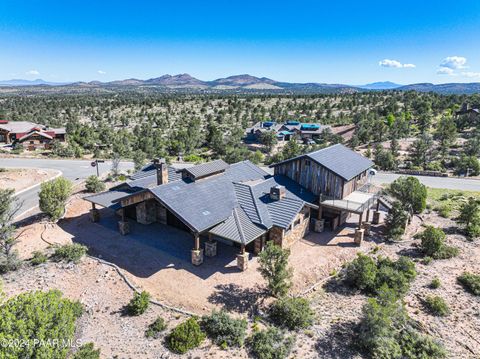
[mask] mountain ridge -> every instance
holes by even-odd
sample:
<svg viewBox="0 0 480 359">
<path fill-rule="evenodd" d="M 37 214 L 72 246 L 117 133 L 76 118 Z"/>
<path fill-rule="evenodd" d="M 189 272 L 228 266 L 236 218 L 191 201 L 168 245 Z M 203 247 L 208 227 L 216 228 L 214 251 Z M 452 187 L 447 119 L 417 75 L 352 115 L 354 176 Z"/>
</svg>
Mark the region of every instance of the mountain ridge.
<svg viewBox="0 0 480 359">
<path fill-rule="evenodd" d="M 133 78 L 104 82 L 99 81 L 60 83 L 48 82 L 41 79 L 31 80 L 16 79 L 0 81 L 0 87 L 24 87 L 33 86 L 37 87 L 94 88 L 145 88 L 154 87 L 161 91 L 162 89 L 169 90 L 210 91 L 244 91 L 248 92 L 257 91 L 292 93 L 351 93 L 367 91 L 405 91 L 434 92 L 442 94 L 467 94 L 480 93 L 480 83 L 446 83 L 442 84 L 422 83 L 403 85 L 397 84 L 389 81 L 375 82 L 364 85 L 332 84 L 312 82 L 306 83 L 283 82 L 264 77 L 258 77 L 247 74 L 234 75 L 209 81 L 204 81 L 186 73 L 173 75 L 168 74 L 144 80 Z"/>
</svg>

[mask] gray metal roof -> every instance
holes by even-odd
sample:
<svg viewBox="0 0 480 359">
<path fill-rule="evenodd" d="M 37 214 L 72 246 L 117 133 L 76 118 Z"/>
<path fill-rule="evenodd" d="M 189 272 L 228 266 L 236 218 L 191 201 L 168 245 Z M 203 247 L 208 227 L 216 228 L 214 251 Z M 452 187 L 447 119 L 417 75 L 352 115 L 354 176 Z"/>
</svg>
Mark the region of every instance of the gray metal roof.
<svg viewBox="0 0 480 359">
<path fill-rule="evenodd" d="M 233 210 L 238 204 L 233 185 L 233 181 L 251 181 L 265 179 L 266 173 L 248 161 L 245 161 L 230 165 L 223 174 L 202 180 L 194 182 L 187 180 L 182 180 L 151 188 L 149 189 L 161 202 L 181 219 L 186 224 L 194 231 L 201 232 L 223 221 L 231 215 Z"/>
<path fill-rule="evenodd" d="M 307 157 L 323 166 L 344 179 L 348 181 L 367 170 L 373 166 L 373 162 L 367 158 L 346 147 L 340 143 L 317 151 L 298 156 L 278 163 L 271 166 L 275 166 L 300 158 Z"/>
<path fill-rule="evenodd" d="M 200 178 L 204 177 L 221 172 L 224 172 L 229 166 L 227 163 L 220 159 L 216 160 L 210 162 L 201 164 L 191 167 L 184 169 L 184 171 L 190 174 L 194 178 Z"/>
<path fill-rule="evenodd" d="M 243 209 L 250 220 L 255 223 L 265 226 L 266 228 L 270 228 L 272 226 L 272 222 L 266 207 L 260 202 L 260 199 L 255 196 L 253 192 L 253 188 L 251 185 L 240 183 L 234 183 L 234 188 L 237 200 L 242 209 Z"/>
<path fill-rule="evenodd" d="M 266 230 L 255 224 L 251 221 L 245 212 L 241 207 L 235 207 L 231 215 L 223 222 L 211 229 L 209 232 L 210 233 L 223 238 L 229 239 L 235 242 L 246 245 L 266 232 Z"/>
<path fill-rule="evenodd" d="M 135 192 L 130 189 L 121 189 L 119 188 L 96 194 L 89 196 L 83 198 L 92 203 L 97 204 L 103 207 L 108 207 L 114 209 L 121 208 L 117 201 Z"/>
<path fill-rule="evenodd" d="M 145 178 L 154 176 L 155 180 L 155 185 L 156 183 L 156 169 L 153 163 L 150 163 L 142 168 L 142 169 L 131 175 L 130 178 L 133 181 Z M 169 182 L 170 182 L 182 179 L 181 171 L 170 166 L 168 168 Z"/>
</svg>

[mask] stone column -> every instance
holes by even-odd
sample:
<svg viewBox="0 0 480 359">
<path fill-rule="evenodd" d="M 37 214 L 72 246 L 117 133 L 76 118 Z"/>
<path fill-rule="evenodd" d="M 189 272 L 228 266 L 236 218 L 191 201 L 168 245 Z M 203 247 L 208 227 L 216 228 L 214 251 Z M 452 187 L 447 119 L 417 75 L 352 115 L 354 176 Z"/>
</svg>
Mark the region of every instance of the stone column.
<svg viewBox="0 0 480 359">
<path fill-rule="evenodd" d="M 245 245 L 242 244 L 240 253 L 237 256 L 237 266 L 241 271 L 245 271 L 248 267 L 249 256 L 248 252 L 245 251 Z"/>
<path fill-rule="evenodd" d="M 92 209 L 90 209 L 90 218 L 92 222 L 98 222 L 100 219 L 100 213 L 98 209 L 96 209 L 95 203 L 92 203 Z"/>
<path fill-rule="evenodd" d="M 369 222 L 363 222 L 362 227 L 360 228 L 364 229 L 364 234 L 365 236 L 369 236 L 370 235 L 371 223 Z"/>
<path fill-rule="evenodd" d="M 205 244 L 205 255 L 208 257 L 213 257 L 217 255 L 217 241 L 214 241 L 211 234 L 209 232 L 209 242 L 208 240 Z"/>
<path fill-rule="evenodd" d="M 147 225 L 152 223 L 155 222 L 156 218 L 156 207 L 155 202 L 154 202 L 150 200 L 146 200 L 146 201 L 138 203 L 136 206 L 136 213 L 137 221 L 138 223 Z"/>
<path fill-rule="evenodd" d="M 364 237 L 364 230 L 363 228 L 361 229 L 356 229 L 355 232 L 354 240 L 355 244 L 360 245 Z"/>
<path fill-rule="evenodd" d="M 194 233 L 194 249 L 191 250 L 191 261 L 193 265 L 197 266 L 202 264 L 204 259 L 204 250 L 200 248 L 200 238 L 198 233 Z"/>
<path fill-rule="evenodd" d="M 372 223 L 375 224 L 379 224 L 380 222 L 380 212 L 378 211 L 374 211 L 373 216 Z"/>
<path fill-rule="evenodd" d="M 120 234 L 123 235 L 130 233 L 129 224 L 126 218 L 125 213 L 125 208 L 121 208 L 120 211 L 121 219 L 118 223 L 119 229 Z"/>
<path fill-rule="evenodd" d="M 313 218 L 313 231 L 319 233 L 323 232 L 324 230 L 324 226 L 325 220 L 323 219 L 317 219 Z"/>
</svg>

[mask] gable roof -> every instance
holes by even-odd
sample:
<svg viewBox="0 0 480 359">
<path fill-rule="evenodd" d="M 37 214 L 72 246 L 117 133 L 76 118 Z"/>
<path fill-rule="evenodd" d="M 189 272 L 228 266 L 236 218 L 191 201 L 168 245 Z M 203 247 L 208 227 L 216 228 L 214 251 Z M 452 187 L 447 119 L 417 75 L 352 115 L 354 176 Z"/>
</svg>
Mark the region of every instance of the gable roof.
<svg viewBox="0 0 480 359">
<path fill-rule="evenodd" d="M 194 230 L 200 232 L 212 227 L 223 221 L 231 215 L 233 210 L 238 204 L 233 185 L 233 181 L 248 181 L 263 180 L 268 174 L 248 161 L 245 161 L 233 164 L 226 169 L 224 173 L 207 178 L 201 181 L 192 181 L 187 179 L 174 182 L 151 188 L 150 190 L 158 199 L 162 203 L 174 213 Z"/>
<path fill-rule="evenodd" d="M 271 165 L 273 167 L 301 158 L 308 158 L 316 162 L 347 181 L 349 181 L 360 174 L 373 166 L 373 162 L 369 159 L 361 155 L 341 144 L 337 144 L 309 153 L 305 154 Z"/>
<path fill-rule="evenodd" d="M 267 231 L 251 221 L 245 212 L 241 207 L 235 207 L 232 212 L 232 215 L 228 217 L 225 221 L 216 226 L 209 231 L 210 233 L 223 238 L 229 239 L 238 243 L 246 245 L 266 232 Z"/>
<path fill-rule="evenodd" d="M 203 178 L 204 177 L 225 171 L 229 166 L 227 163 L 220 159 L 190 167 L 183 170 L 192 176 L 195 179 Z"/>
</svg>

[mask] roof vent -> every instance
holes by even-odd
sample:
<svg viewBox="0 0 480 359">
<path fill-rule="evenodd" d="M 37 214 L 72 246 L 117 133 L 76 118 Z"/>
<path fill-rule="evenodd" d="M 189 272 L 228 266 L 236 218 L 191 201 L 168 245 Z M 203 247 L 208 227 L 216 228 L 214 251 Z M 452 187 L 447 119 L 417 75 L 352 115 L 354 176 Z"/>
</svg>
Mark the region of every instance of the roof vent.
<svg viewBox="0 0 480 359">
<path fill-rule="evenodd" d="M 284 186 L 278 185 L 274 185 L 276 186 L 271 187 L 270 192 L 270 198 L 273 200 L 277 201 L 282 199 L 285 198 L 286 192 L 286 190 Z"/>
</svg>

